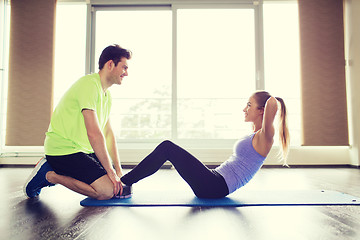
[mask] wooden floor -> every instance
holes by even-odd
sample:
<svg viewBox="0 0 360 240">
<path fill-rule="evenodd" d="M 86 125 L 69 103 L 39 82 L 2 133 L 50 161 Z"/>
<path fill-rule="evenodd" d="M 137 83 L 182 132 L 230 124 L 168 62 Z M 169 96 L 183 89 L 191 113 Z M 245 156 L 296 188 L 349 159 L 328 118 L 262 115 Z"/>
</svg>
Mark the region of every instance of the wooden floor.
<svg viewBox="0 0 360 240">
<path fill-rule="evenodd" d="M 158 240 L 195 239 L 218 239 L 227 240 L 231 239 L 256 240 L 262 239 L 271 240 L 323 239 L 328 240 L 360 239 L 360 206 L 297 206 L 218 208 L 162 207 L 95 207 L 85 208 L 78 204 L 84 197 L 61 186 L 56 186 L 44 189 L 38 200 L 26 199 L 22 192 L 23 183 L 31 172 L 31 168 L 8 168 L 0 168 L 0 189 L 2 193 L 0 200 L 0 239 L 98 239 L 154 239 Z M 350 168 L 263 168 L 255 178 L 244 189 L 266 190 L 309 189 L 317 189 L 334 190 L 360 197 L 360 169 Z M 164 169 L 156 174 L 135 185 L 134 190 L 144 188 L 154 188 L 168 190 L 174 187 L 184 191 L 190 191 L 174 170 Z"/>
</svg>

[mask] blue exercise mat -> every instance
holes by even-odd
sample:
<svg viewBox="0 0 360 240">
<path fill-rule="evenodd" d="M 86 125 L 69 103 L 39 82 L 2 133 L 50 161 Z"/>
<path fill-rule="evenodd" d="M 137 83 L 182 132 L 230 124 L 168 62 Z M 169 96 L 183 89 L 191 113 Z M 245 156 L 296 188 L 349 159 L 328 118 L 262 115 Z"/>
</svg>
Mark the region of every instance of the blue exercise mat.
<svg viewBox="0 0 360 240">
<path fill-rule="evenodd" d="M 192 193 L 161 191 L 157 192 L 151 191 L 144 191 L 134 192 L 132 198 L 124 199 L 97 200 L 90 198 L 86 198 L 79 203 L 83 206 L 114 206 L 135 207 L 168 206 L 181 206 L 194 207 L 198 206 L 211 207 L 231 207 L 254 206 L 285 206 L 308 205 L 360 205 L 360 198 L 334 191 L 314 190 L 305 190 L 261 191 L 245 190 L 241 191 L 239 190 L 225 198 L 217 199 L 203 199 L 195 197 Z"/>
</svg>

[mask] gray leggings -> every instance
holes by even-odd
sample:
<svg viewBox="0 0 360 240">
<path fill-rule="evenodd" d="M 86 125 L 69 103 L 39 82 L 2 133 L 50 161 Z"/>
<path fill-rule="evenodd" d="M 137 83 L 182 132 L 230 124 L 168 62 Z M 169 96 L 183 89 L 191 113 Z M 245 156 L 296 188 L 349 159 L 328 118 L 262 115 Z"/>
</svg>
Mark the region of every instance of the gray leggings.
<svg viewBox="0 0 360 240">
<path fill-rule="evenodd" d="M 192 189 L 195 195 L 200 198 L 223 198 L 229 194 L 228 188 L 224 179 L 221 175 L 214 170 L 211 170 L 184 149 L 175 144 L 167 140 L 160 144 L 133 169 L 122 177 L 121 180 L 125 185 L 131 185 L 136 182 L 157 172 L 160 168 L 167 160 L 170 161 L 180 175 L 189 185 Z"/>
</svg>

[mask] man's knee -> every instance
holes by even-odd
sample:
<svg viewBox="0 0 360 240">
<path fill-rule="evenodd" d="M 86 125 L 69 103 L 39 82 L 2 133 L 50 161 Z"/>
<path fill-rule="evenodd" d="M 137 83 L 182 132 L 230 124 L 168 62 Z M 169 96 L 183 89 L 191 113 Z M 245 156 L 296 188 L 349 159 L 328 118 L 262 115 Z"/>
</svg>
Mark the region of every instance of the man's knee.
<svg viewBox="0 0 360 240">
<path fill-rule="evenodd" d="M 93 183 L 90 185 L 93 187 L 96 192 L 96 199 L 99 200 L 107 200 L 113 197 L 114 196 L 114 192 L 113 185 L 111 181 L 106 174 L 104 176 L 98 179 Z"/>
<path fill-rule="evenodd" d="M 101 191 L 97 193 L 97 195 L 96 199 L 99 200 L 106 200 L 111 199 L 114 195 L 113 190 L 111 191 Z"/>
</svg>

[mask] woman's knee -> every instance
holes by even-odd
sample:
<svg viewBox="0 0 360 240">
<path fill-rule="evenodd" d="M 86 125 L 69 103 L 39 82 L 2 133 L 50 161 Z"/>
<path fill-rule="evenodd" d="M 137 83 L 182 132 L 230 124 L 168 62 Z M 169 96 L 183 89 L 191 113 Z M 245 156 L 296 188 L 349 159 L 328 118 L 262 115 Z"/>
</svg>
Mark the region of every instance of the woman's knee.
<svg viewBox="0 0 360 240">
<path fill-rule="evenodd" d="M 164 140 L 164 141 L 159 144 L 159 145 L 164 146 L 176 145 L 171 141 L 169 140 Z"/>
<path fill-rule="evenodd" d="M 159 144 L 157 148 L 163 150 L 167 150 L 172 148 L 176 145 L 171 141 L 169 140 L 165 140 Z"/>
</svg>

